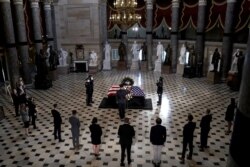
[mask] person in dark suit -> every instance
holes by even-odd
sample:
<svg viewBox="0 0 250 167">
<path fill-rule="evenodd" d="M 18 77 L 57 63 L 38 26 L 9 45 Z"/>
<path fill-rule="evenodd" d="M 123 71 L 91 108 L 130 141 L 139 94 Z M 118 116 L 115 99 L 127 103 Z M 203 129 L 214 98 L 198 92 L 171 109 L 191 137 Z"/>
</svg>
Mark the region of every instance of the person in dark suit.
<svg viewBox="0 0 250 167">
<path fill-rule="evenodd" d="M 34 98 L 30 97 L 27 102 L 29 111 L 29 118 L 32 123 L 34 129 L 38 128 L 37 127 L 36 125 L 37 113 L 36 104 L 35 106 Z"/>
<path fill-rule="evenodd" d="M 80 131 L 80 122 L 78 117 L 77 116 L 77 111 L 75 110 L 72 111 L 72 115 L 69 119 L 69 123 L 71 124 L 72 140 L 74 149 L 80 149 L 79 141 Z"/>
<path fill-rule="evenodd" d="M 127 92 L 123 86 L 123 84 L 120 84 L 120 88 L 117 92 L 116 95 L 116 99 L 118 106 L 120 119 L 122 119 L 123 120 L 125 116 L 126 102 L 126 98 Z"/>
<path fill-rule="evenodd" d="M 129 118 L 125 118 L 124 120 L 124 124 L 119 126 L 118 133 L 119 139 L 120 137 L 119 142 L 121 146 L 121 161 L 120 166 L 125 166 L 124 162 L 125 156 L 125 150 L 127 150 L 127 158 L 128 164 L 131 164 L 131 151 L 132 139 L 135 135 L 135 131 L 133 127 L 129 123 Z"/>
<path fill-rule="evenodd" d="M 235 110 L 237 107 L 236 103 L 234 98 L 231 98 L 231 103 L 228 105 L 225 116 L 225 120 L 226 120 L 228 124 L 227 127 L 226 135 L 227 135 L 231 132 L 231 128 L 234 117 Z"/>
<path fill-rule="evenodd" d="M 89 95 L 90 101 L 90 103 L 94 103 L 93 99 L 94 85 L 94 79 L 92 75 L 89 75 L 87 79 L 88 80 L 89 80 L 90 85 L 89 89 L 90 97 Z"/>
<path fill-rule="evenodd" d="M 51 110 L 52 115 L 54 119 L 54 136 L 55 140 L 58 139 L 59 139 L 59 142 L 63 142 L 62 138 L 61 137 L 61 127 L 62 121 L 60 113 L 56 110 L 57 106 L 57 104 L 52 105 L 54 106 L 54 109 Z"/>
<path fill-rule="evenodd" d="M 86 102 L 87 106 L 92 106 L 91 103 L 91 96 L 93 92 L 90 80 L 88 77 L 85 82 L 86 94 Z"/>
<path fill-rule="evenodd" d="M 201 143 L 200 147 L 200 151 L 204 151 L 204 148 L 208 148 L 207 144 L 208 136 L 209 132 L 211 128 L 210 129 L 210 124 L 212 120 L 212 115 L 210 113 L 210 109 L 207 109 L 206 111 L 206 115 L 202 117 L 200 124 L 201 131 L 200 136 L 200 143 Z"/>
<path fill-rule="evenodd" d="M 91 143 L 93 144 L 93 148 L 94 154 L 96 157 L 99 155 L 100 143 L 101 145 L 102 128 L 101 129 L 100 125 L 97 124 L 97 119 L 95 116 L 92 120 L 92 124 L 89 127 L 91 134 Z"/>
<path fill-rule="evenodd" d="M 157 117 L 156 122 L 157 125 L 151 127 L 150 134 L 150 141 L 153 145 L 154 157 L 152 163 L 156 166 L 160 166 L 161 160 L 161 152 L 164 144 L 166 140 L 166 127 L 161 125 L 162 121 L 159 117 L 158 119 Z"/>
<path fill-rule="evenodd" d="M 193 120 L 193 117 L 190 113 L 188 116 L 188 123 L 186 124 L 185 125 L 183 129 L 183 145 L 182 156 L 180 158 L 182 164 L 184 164 L 185 160 L 185 156 L 187 145 L 189 145 L 189 154 L 187 158 L 187 159 L 191 160 L 192 159 L 193 147 L 193 134 L 196 127 L 196 123 L 191 121 Z"/>
<path fill-rule="evenodd" d="M 163 86 L 163 79 L 164 78 L 160 77 L 156 84 L 157 86 L 157 90 L 158 98 L 157 105 L 161 105 L 162 100 Z"/>
</svg>

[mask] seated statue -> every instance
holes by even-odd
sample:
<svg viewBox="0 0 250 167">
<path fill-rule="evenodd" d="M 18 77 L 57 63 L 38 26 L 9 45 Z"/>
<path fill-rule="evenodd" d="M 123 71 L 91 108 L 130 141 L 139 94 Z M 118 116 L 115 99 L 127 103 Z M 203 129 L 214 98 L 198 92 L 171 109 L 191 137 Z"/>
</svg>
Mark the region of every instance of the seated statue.
<svg viewBox="0 0 250 167">
<path fill-rule="evenodd" d="M 97 66 L 97 54 L 93 51 L 91 51 L 90 56 L 89 66 Z"/>
</svg>

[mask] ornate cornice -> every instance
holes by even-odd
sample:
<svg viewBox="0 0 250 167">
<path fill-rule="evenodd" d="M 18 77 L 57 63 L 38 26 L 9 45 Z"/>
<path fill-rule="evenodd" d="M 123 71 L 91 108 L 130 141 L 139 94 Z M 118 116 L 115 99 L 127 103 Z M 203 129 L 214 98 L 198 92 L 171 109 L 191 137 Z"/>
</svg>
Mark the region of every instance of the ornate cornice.
<svg viewBox="0 0 250 167">
<path fill-rule="evenodd" d="M 179 8 L 180 4 L 179 0 L 172 0 L 172 7 L 175 8 Z"/>
<path fill-rule="evenodd" d="M 236 3 L 236 0 L 227 0 L 227 3 Z"/>
<path fill-rule="evenodd" d="M 23 5 L 23 0 L 13 0 L 13 4 L 16 5 Z"/>
<path fill-rule="evenodd" d="M 207 0 L 199 0 L 199 4 L 197 5 L 202 6 L 206 6 L 207 4 Z"/>
<path fill-rule="evenodd" d="M 5 2 L 10 3 L 10 0 L 0 0 L 0 3 L 4 3 Z"/>
</svg>

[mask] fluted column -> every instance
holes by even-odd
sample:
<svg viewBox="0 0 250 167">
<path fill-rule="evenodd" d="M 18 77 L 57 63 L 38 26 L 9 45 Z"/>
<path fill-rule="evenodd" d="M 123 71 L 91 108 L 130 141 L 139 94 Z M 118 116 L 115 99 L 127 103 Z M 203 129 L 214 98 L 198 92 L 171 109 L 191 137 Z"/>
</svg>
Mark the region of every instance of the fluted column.
<svg viewBox="0 0 250 167">
<path fill-rule="evenodd" d="M 0 17 L 2 17 L 4 34 L 5 34 L 5 45 L 6 43 L 8 69 L 10 82 L 12 88 L 15 88 L 15 84 L 18 79 L 19 75 L 19 71 L 18 68 L 19 68 L 18 64 L 18 60 L 16 48 L 13 24 L 11 9 L 10 4 L 10 0 L 0 0 Z"/>
<path fill-rule="evenodd" d="M 203 73 L 204 55 L 204 47 L 205 43 L 204 38 L 205 20 L 206 12 L 207 0 L 199 0 L 198 17 L 197 29 L 196 44 L 196 74 L 198 77 L 202 77 Z"/>
<path fill-rule="evenodd" d="M 172 0 L 172 15 L 171 32 L 171 39 L 172 55 L 172 65 L 171 63 L 172 72 L 175 73 L 176 71 L 177 64 L 178 50 L 178 39 L 179 23 L 179 10 L 180 4 L 179 0 Z"/>
<path fill-rule="evenodd" d="M 100 0 L 100 15 L 99 19 L 100 25 L 100 29 L 101 35 L 100 33 L 101 39 L 101 46 L 102 60 L 105 58 L 105 53 L 103 51 L 104 46 L 105 48 L 105 44 L 108 39 L 107 34 L 108 34 L 107 27 L 108 29 L 107 24 L 107 1 L 105 0 Z"/>
<path fill-rule="evenodd" d="M 230 70 L 231 60 L 233 48 L 233 41 L 232 41 L 234 30 L 234 17 L 236 0 L 227 0 L 227 6 L 225 22 L 224 34 L 223 38 L 222 55 L 223 66 L 222 67 L 223 77 L 226 78 L 229 70 Z"/>
<path fill-rule="evenodd" d="M 249 155 L 248 153 L 250 149 L 250 137 L 249 133 L 250 121 L 250 104 L 249 106 L 250 100 L 250 81 L 249 77 L 250 69 L 250 30 L 248 36 L 247 52 L 245 56 L 245 58 L 243 70 L 243 75 L 240 90 L 239 98 L 238 109 L 235 116 L 233 132 L 231 140 L 229 154 L 227 163 L 227 167 L 241 167 L 248 166 L 249 162 Z"/>
<path fill-rule="evenodd" d="M 25 82 L 26 83 L 31 83 L 32 81 L 31 77 L 31 73 L 28 62 L 29 56 L 27 41 L 27 37 L 25 24 L 24 15 L 23 4 L 23 0 L 13 0 L 14 8 L 15 10 L 14 15 L 16 22 L 15 24 L 17 37 L 17 44 L 18 54 L 20 58 L 21 64 L 22 75 Z"/>
<path fill-rule="evenodd" d="M 152 60 L 153 52 L 153 48 L 152 31 L 153 15 L 153 1 L 151 0 L 147 0 L 146 5 L 147 9 L 146 14 L 147 19 L 146 20 L 146 35 L 147 51 L 147 56 L 148 66 L 148 70 L 153 70 L 153 58 Z"/>
<path fill-rule="evenodd" d="M 122 25 L 121 29 L 122 41 L 125 45 L 126 47 L 126 55 L 127 53 L 126 57 L 126 61 L 127 67 L 129 70 L 132 62 L 130 61 L 132 61 L 132 57 L 129 50 L 128 45 L 127 29 L 127 26 L 126 25 Z"/>
<path fill-rule="evenodd" d="M 33 32 L 34 38 L 35 47 L 37 52 L 39 52 L 42 47 L 42 40 L 41 27 L 40 16 L 40 12 L 39 3 L 38 5 L 39 0 L 30 0 L 31 6 L 32 23 Z"/>
<path fill-rule="evenodd" d="M 46 33 L 46 37 L 48 44 L 48 45 L 52 45 L 52 46 L 54 45 L 54 41 L 52 40 L 54 40 L 52 25 L 52 17 L 51 4 L 50 0 L 44 0 L 43 6 L 44 8 L 45 21 Z"/>
</svg>

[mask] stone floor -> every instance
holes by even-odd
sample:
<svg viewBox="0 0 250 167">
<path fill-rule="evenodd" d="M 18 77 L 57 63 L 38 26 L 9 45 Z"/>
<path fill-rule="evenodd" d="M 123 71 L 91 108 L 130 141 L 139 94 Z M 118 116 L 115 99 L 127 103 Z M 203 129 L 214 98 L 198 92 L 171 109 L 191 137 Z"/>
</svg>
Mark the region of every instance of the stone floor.
<svg viewBox="0 0 250 167">
<path fill-rule="evenodd" d="M 117 109 L 99 109 L 98 107 L 103 97 L 105 97 L 108 89 L 112 84 L 119 84 L 122 79 L 126 76 L 133 78 L 136 85 L 140 86 L 146 94 L 146 98 L 151 98 L 153 103 L 153 110 L 127 110 L 126 115 L 131 119 L 131 123 L 134 127 L 136 131 L 136 135 L 132 149 L 132 167 L 149 167 L 153 166 L 151 162 L 153 154 L 151 145 L 149 139 L 149 133 L 151 126 L 155 124 L 156 117 L 160 116 L 163 121 L 163 125 L 167 127 L 167 140 L 162 152 L 162 167 L 184 167 L 188 166 L 205 167 L 225 166 L 227 158 L 230 139 L 230 135 L 225 135 L 225 128 L 224 114 L 231 97 L 238 99 L 238 92 L 231 92 L 225 84 L 210 85 L 205 78 L 199 78 L 191 79 L 183 78 L 177 75 L 163 75 L 164 79 L 164 88 L 163 103 L 161 107 L 157 107 L 156 80 L 159 78 L 160 74 L 152 72 L 118 71 L 106 71 L 94 75 L 95 83 L 94 98 L 95 104 L 91 107 L 87 107 L 85 103 L 85 90 L 84 83 L 87 73 L 71 73 L 67 75 L 61 75 L 57 81 L 53 82 L 53 87 L 47 90 L 36 90 L 32 88 L 27 88 L 28 95 L 34 97 L 39 111 L 37 124 L 39 129 L 31 129 L 31 133 L 29 137 L 25 137 L 21 119 L 14 116 L 14 108 L 10 102 L 10 98 L 1 91 L 0 98 L 0 102 L 4 107 L 6 118 L 0 121 L 0 149 L 2 152 L 0 155 L 0 166 L 14 167 L 15 166 L 32 166 L 36 167 L 45 166 L 69 166 L 98 167 L 105 166 L 114 167 L 118 167 L 120 163 L 120 148 L 117 133 L 119 125 L 122 123 L 119 118 Z M 187 120 L 188 113 L 192 113 L 197 124 L 194 140 L 194 153 L 193 160 L 187 160 L 184 165 L 180 164 L 179 159 L 182 148 L 182 129 Z M 209 144 L 210 148 L 205 150 L 205 152 L 200 152 L 198 147 L 200 130 L 198 126 L 201 118 L 207 108 L 211 109 L 213 115 L 212 128 L 210 132 Z M 88 128 L 94 115 L 99 119 L 99 123 L 103 129 L 103 133 L 100 158 L 96 159 L 92 153 L 90 138 L 90 133 Z M 81 123 L 81 137 L 80 141 L 83 146 L 79 151 L 72 150 L 71 134 L 68 119 L 73 109 L 78 111 Z M 53 133 L 53 121 L 50 111 L 54 103 L 58 103 L 58 108 L 61 113 L 63 121 L 62 128 L 62 136 L 65 140 L 62 144 L 54 140 Z"/>
</svg>

